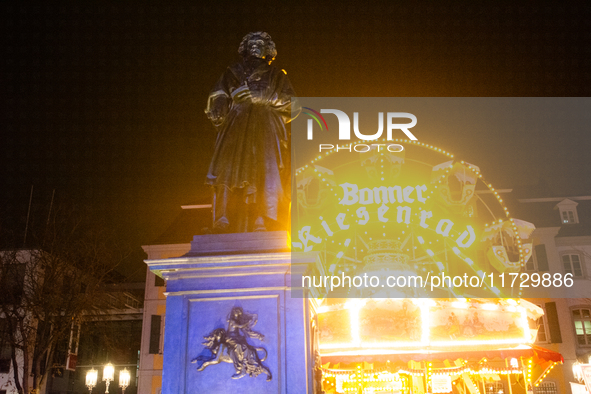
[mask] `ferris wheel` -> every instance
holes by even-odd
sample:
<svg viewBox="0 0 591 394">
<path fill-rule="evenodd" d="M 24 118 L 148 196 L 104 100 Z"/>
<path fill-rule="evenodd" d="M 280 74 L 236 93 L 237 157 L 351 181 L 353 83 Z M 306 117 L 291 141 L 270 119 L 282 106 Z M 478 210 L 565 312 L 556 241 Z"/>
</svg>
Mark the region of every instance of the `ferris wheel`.
<svg viewBox="0 0 591 394">
<path fill-rule="evenodd" d="M 535 228 L 533 224 L 512 217 L 503 199 L 504 192 L 487 183 L 479 166 L 458 159 L 450 152 L 418 141 L 397 139 L 404 150 L 392 152 L 376 141 L 359 141 L 324 152 L 296 170 L 292 196 L 292 251 L 318 251 L 322 259 L 317 274 L 319 278 L 330 278 L 331 286 L 323 286 L 325 295 L 331 297 L 355 296 L 364 297 L 433 297 L 437 298 L 520 297 L 522 291 L 519 285 L 510 286 L 505 277 L 520 272 L 532 254 L 531 234 Z M 366 278 L 358 287 L 353 281 L 355 277 Z"/>
</svg>

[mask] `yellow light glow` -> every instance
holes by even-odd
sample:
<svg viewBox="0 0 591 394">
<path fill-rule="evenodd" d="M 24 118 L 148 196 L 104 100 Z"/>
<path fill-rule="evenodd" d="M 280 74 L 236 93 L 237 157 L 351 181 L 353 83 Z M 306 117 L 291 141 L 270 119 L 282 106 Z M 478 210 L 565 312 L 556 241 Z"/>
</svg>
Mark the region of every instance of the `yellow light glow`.
<svg viewBox="0 0 591 394">
<path fill-rule="evenodd" d="M 114 366 L 110 363 L 109 363 L 104 367 L 103 372 L 103 380 L 108 381 L 113 381 L 114 379 Z"/>
<path fill-rule="evenodd" d="M 329 311 L 330 308 L 327 306 L 322 306 L 317 309 L 317 313 L 324 313 L 328 311 Z"/>
<path fill-rule="evenodd" d="M 456 301 L 457 302 L 452 302 L 452 307 L 460 309 L 464 309 L 468 307 L 469 306 L 466 302 L 462 302 Z"/>
<path fill-rule="evenodd" d="M 493 311 L 498 309 L 498 305 L 489 303 L 488 304 L 484 304 L 480 307 L 485 310 Z"/>
<path fill-rule="evenodd" d="M 130 383 L 131 378 L 130 373 L 127 369 L 124 369 L 120 371 L 119 380 L 119 386 L 126 388 L 127 387 L 131 384 Z"/>
<path fill-rule="evenodd" d="M 89 370 L 86 375 L 86 386 L 91 387 L 95 387 L 97 383 L 98 377 L 98 371 L 93 368 L 94 369 Z"/>
</svg>

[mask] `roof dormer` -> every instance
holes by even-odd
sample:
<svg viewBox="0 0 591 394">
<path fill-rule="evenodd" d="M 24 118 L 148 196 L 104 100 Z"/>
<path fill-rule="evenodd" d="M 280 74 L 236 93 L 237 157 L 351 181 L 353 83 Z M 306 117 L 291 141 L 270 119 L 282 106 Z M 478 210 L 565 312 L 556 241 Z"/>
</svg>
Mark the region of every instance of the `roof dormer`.
<svg viewBox="0 0 591 394">
<path fill-rule="evenodd" d="M 562 224 L 574 224 L 579 222 L 577 211 L 577 207 L 578 203 L 572 200 L 568 199 L 564 199 L 556 205 L 554 209 L 558 209 L 560 214 L 560 219 Z"/>
</svg>

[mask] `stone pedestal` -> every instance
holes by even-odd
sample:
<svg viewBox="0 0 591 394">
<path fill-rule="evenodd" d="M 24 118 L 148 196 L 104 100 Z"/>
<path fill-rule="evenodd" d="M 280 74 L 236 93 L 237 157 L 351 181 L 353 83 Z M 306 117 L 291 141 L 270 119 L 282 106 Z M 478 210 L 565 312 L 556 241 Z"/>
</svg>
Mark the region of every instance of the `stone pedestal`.
<svg viewBox="0 0 591 394">
<path fill-rule="evenodd" d="M 167 281 L 167 294 L 164 342 L 163 394 L 226 393 L 238 394 L 291 393 L 313 393 L 313 357 L 311 347 L 311 302 L 291 290 L 292 277 L 304 274 L 315 262 L 316 256 L 310 255 L 293 258 L 287 247 L 287 234 L 283 232 L 249 233 L 195 236 L 189 253 L 183 257 L 159 260 L 147 260 L 148 268 Z M 272 381 L 267 381 L 264 373 L 256 377 L 245 376 L 239 379 L 231 379 L 235 372 L 233 364 L 224 362 L 206 367 L 203 371 L 196 371 L 199 363 L 190 363 L 194 358 L 211 356 L 203 344 L 204 338 L 216 329 L 228 329 L 228 317 L 233 307 L 240 307 L 247 313 L 258 315 L 258 321 L 253 330 L 264 335 L 264 339 L 248 338 L 249 345 L 265 349 L 268 355 L 263 364 L 272 372 Z"/>
</svg>

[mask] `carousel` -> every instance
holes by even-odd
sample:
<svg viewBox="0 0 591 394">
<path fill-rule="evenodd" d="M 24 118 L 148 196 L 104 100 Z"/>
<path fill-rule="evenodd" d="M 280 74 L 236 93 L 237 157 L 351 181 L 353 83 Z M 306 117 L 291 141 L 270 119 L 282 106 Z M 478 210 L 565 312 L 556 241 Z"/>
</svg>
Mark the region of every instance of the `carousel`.
<svg viewBox="0 0 591 394">
<path fill-rule="evenodd" d="M 563 358 L 560 354 L 534 345 L 542 309 L 525 299 L 519 282 L 508 280 L 519 275 L 532 253 L 533 224 L 512 217 L 503 200 L 503 193 L 486 182 L 479 167 L 457 159 L 448 151 L 416 141 L 395 140 L 406 148 L 400 152 L 379 151 L 379 147 L 355 154 L 330 151 L 315 157 L 295 172 L 296 182 L 292 203 L 291 251 L 318 253 L 318 263 L 307 286 L 315 298 L 315 315 L 311 329 L 318 381 L 324 393 L 438 393 L 507 394 L 531 392 Z"/>
</svg>

